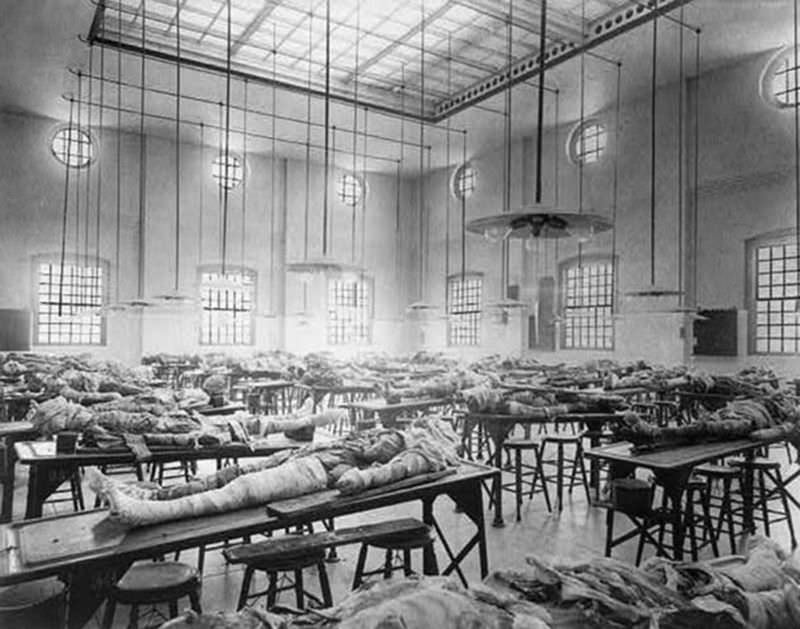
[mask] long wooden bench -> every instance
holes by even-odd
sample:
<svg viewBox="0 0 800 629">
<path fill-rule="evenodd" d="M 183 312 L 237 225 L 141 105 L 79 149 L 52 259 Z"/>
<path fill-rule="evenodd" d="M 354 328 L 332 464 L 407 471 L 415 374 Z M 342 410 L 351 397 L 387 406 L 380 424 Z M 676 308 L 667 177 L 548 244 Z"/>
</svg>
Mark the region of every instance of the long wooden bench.
<svg viewBox="0 0 800 629">
<path fill-rule="evenodd" d="M 387 536 L 421 533 L 428 529 L 427 525 L 415 518 L 404 518 L 378 523 L 301 535 L 288 535 L 224 549 L 223 554 L 228 562 L 233 564 L 271 561 L 294 555 L 302 555 L 322 549 L 357 543 L 368 543 Z"/>
</svg>

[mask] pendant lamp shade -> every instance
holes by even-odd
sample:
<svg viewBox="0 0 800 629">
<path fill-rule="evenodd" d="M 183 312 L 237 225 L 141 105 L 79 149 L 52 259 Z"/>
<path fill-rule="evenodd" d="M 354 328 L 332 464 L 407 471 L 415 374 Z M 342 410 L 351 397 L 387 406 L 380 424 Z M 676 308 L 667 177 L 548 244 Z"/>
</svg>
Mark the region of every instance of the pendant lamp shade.
<svg viewBox="0 0 800 629">
<path fill-rule="evenodd" d="M 544 92 L 546 64 L 546 54 L 540 54 L 538 85 L 538 107 L 537 116 L 535 204 L 523 208 L 515 212 L 509 212 L 507 207 L 509 196 L 507 192 L 501 213 L 486 216 L 470 221 L 467 225 L 467 231 L 484 236 L 488 240 L 494 242 L 515 238 L 527 239 L 536 238 L 555 239 L 575 237 L 581 242 L 589 241 L 595 234 L 612 229 L 614 225 L 602 216 L 584 211 L 571 211 L 554 207 L 547 207 L 542 204 L 542 171 Z M 541 51 L 545 51 L 547 26 L 547 0 L 541 0 L 540 34 L 539 45 Z M 507 121 L 507 138 L 510 132 L 510 125 Z M 507 159 L 507 180 L 510 175 Z"/>
</svg>

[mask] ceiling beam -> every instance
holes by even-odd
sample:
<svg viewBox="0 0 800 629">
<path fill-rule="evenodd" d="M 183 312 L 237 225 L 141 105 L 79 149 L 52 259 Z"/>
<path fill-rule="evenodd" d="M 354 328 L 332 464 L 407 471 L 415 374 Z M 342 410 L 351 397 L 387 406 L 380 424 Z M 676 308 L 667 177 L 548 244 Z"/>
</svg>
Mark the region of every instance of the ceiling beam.
<svg viewBox="0 0 800 629">
<path fill-rule="evenodd" d="M 591 22 L 588 26 L 583 45 L 567 42 L 550 45 L 544 52 L 545 60 L 544 69 L 549 70 L 596 47 L 673 10 L 690 3 L 693 0 L 654 0 L 655 8 L 639 4 L 621 8 Z M 439 121 L 453 114 L 468 108 L 506 89 L 509 84 L 514 85 L 538 76 L 540 72 L 540 53 L 535 53 L 522 58 L 489 77 L 478 82 L 436 105 L 431 119 Z"/>
<path fill-rule="evenodd" d="M 231 55 L 234 56 L 256 31 L 257 32 L 274 10 L 280 4 L 280 0 L 264 0 L 262 7 L 250 23 L 245 28 L 243 32 L 231 46 Z"/>
<path fill-rule="evenodd" d="M 365 70 L 371 67 L 393 52 L 397 48 L 422 31 L 423 24 L 434 21 L 445 14 L 454 4 L 454 0 L 447 0 L 444 4 L 434 11 L 425 16 L 423 20 L 415 24 L 399 37 L 390 43 L 373 56 L 360 63 L 355 69 L 347 78 L 345 82 L 350 82 L 358 75 L 362 74 Z"/>
</svg>

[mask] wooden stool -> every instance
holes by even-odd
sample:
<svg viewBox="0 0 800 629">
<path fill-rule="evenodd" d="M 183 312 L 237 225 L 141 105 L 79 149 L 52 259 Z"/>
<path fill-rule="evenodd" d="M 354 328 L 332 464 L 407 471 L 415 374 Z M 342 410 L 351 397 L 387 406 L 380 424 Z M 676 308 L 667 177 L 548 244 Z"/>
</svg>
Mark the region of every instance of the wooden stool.
<svg viewBox="0 0 800 629">
<path fill-rule="evenodd" d="M 545 482 L 549 482 L 555 479 L 558 511 L 563 510 L 563 491 L 566 472 L 570 472 L 569 493 L 571 494 L 574 486 L 576 473 L 580 471 L 582 484 L 584 488 L 588 502 L 590 498 L 589 488 L 583 456 L 582 435 L 565 435 L 560 434 L 545 436 L 542 441 L 539 454 L 542 466 L 555 466 L 555 474 L 545 476 Z M 545 448 L 551 444 L 556 446 L 556 459 L 544 459 Z M 564 457 L 564 447 L 570 444 L 576 448 L 572 461 L 566 461 Z"/>
<path fill-rule="evenodd" d="M 754 520 L 762 522 L 766 536 L 770 536 L 771 525 L 784 521 L 787 523 L 793 549 L 797 544 L 792 517 L 787 496 L 787 491 L 780 470 L 780 462 L 758 457 L 752 461 L 754 476 L 754 493 L 753 516 Z M 736 460 L 729 463 L 735 467 L 742 468 L 748 462 L 740 460 Z M 769 505 L 776 500 L 780 500 L 781 504 L 777 508 Z M 742 513 L 743 509 L 739 500 L 739 508 L 734 510 L 735 514 Z M 772 484 L 768 488 L 767 480 Z"/>
<path fill-rule="evenodd" d="M 425 552 L 430 551 L 431 565 L 423 565 L 423 573 L 427 575 L 438 575 L 438 568 L 433 551 L 434 540 L 429 529 L 409 534 L 388 535 L 362 544 L 359 554 L 353 584 L 353 589 L 357 589 L 364 581 L 364 577 L 381 574 L 385 580 L 391 578 L 393 572 L 402 569 L 405 576 L 409 576 L 413 573 L 411 561 L 411 550 L 421 549 Z M 365 568 L 368 552 L 370 546 L 385 550 L 384 567 L 378 570 L 366 571 Z M 402 564 L 398 566 L 393 563 L 394 552 L 402 552 L 403 558 Z"/>
<path fill-rule="evenodd" d="M 297 554 L 289 554 L 266 561 L 258 558 L 243 561 L 246 567 L 237 606 L 237 610 L 244 608 L 248 601 L 266 595 L 267 599 L 266 605 L 267 611 L 275 606 L 278 594 L 283 591 L 294 590 L 297 609 L 304 609 L 306 597 L 320 607 L 329 607 L 333 605 L 331 590 L 325 566 L 325 552 L 324 548 Z M 322 599 L 304 589 L 303 570 L 312 567 L 316 567 L 320 583 Z M 265 572 L 269 582 L 266 590 L 250 594 L 253 575 L 257 571 Z M 293 573 L 293 582 L 285 586 L 278 586 L 278 576 L 283 573 Z"/>
<path fill-rule="evenodd" d="M 160 485 L 163 485 L 164 480 L 180 479 L 188 483 L 191 479 L 192 467 L 192 462 L 184 461 L 176 461 L 168 463 L 166 462 L 155 463 L 151 468 L 150 478 L 151 482 L 156 482 Z"/>
<path fill-rule="evenodd" d="M 170 618 L 178 617 L 178 600 L 185 596 L 189 598 L 192 609 L 201 614 L 199 591 L 200 591 L 200 580 L 196 571 L 188 565 L 177 562 L 153 562 L 133 564 L 113 588 L 108 597 L 103 618 L 102 629 L 111 629 L 117 603 L 131 605 L 129 629 L 137 629 L 138 625 L 139 606 L 168 603 Z"/>
<path fill-rule="evenodd" d="M 515 439 L 504 442 L 504 448 L 511 458 L 513 453 L 513 468 L 515 479 L 513 483 L 507 483 L 502 486 L 504 490 L 513 490 L 516 498 L 516 520 L 521 521 L 521 507 L 523 500 L 523 490 L 528 487 L 528 498 L 532 499 L 536 493 L 544 493 L 548 512 L 552 511 L 550 499 L 546 484 L 539 451 L 539 445 L 536 441 Z M 534 465 L 523 463 L 523 454 L 526 450 L 533 452 Z M 541 480 L 541 487 L 536 487 Z"/>
<path fill-rule="evenodd" d="M 733 481 L 740 483 L 736 490 L 741 491 L 741 471 L 731 466 L 705 464 L 695 468 L 694 473 L 700 477 L 706 479 L 706 488 L 710 506 L 717 509 L 717 517 L 714 532 L 717 542 L 722 533 L 723 526 L 727 524 L 727 532 L 730 548 L 730 554 L 736 554 L 736 529 L 734 521 L 733 496 Z M 713 490 L 714 482 L 722 484 L 720 496 L 715 496 Z"/>
<path fill-rule="evenodd" d="M 664 537 L 668 527 L 671 527 L 675 508 L 682 509 L 684 536 L 684 543 L 688 538 L 689 546 L 688 550 L 693 561 L 697 561 L 699 550 L 708 545 L 712 547 L 712 552 L 715 557 L 719 556 L 714 526 L 711 517 L 705 478 L 690 478 L 686 485 L 683 505 L 672 505 L 668 503 L 666 493 L 662 497 L 662 504 L 660 508 L 654 509 L 649 518 L 649 527 L 658 527 L 658 535 L 656 547 L 658 555 L 668 555 L 664 545 Z M 640 548 L 637 554 L 637 565 L 641 558 L 641 554 L 645 541 L 652 543 L 652 539 L 640 540 Z M 697 505 L 700 509 L 699 514 L 694 510 Z M 675 532 L 670 529 L 670 534 L 674 536 Z M 698 524 L 700 529 L 698 535 Z"/>
</svg>

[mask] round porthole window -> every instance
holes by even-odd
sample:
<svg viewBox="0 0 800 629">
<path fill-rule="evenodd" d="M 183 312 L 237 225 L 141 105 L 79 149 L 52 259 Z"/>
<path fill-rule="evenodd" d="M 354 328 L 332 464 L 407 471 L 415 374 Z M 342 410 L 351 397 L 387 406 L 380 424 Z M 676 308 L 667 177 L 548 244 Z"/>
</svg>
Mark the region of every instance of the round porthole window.
<svg viewBox="0 0 800 629">
<path fill-rule="evenodd" d="M 220 155 L 212 160 L 212 177 L 217 181 L 220 186 L 230 190 L 239 186 L 242 182 L 244 178 L 244 164 L 238 156 L 231 154 L 226 155 Z"/>
<path fill-rule="evenodd" d="M 364 195 L 364 185 L 362 180 L 358 177 L 350 173 L 343 173 L 337 180 L 337 196 L 342 203 L 349 206 L 356 206 L 362 199 Z"/>
<path fill-rule="evenodd" d="M 768 62 L 761 76 L 761 94 L 766 101 L 778 107 L 785 108 L 791 107 L 797 104 L 798 81 L 800 73 L 796 59 L 800 60 L 800 50 L 796 56 L 793 46 L 782 50 Z"/>
<path fill-rule="evenodd" d="M 95 158 L 95 146 L 91 135 L 85 130 L 75 125 L 66 125 L 59 128 L 52 137 L 50 145 L 51 151 L 55 158 L 63 164 L 76 168 L 82 168 L 88 166 Z"/>
<path fill-rule="evenodd" d="M 568 157 L 573 163 L 586 165 L 598 162 L 602 156 L 606 148 L 607 142 L 607 133 L 604 126 L 599 122 L 595 120 L 588 120 L 575 127 L 569 137 L 568 146 Z"/>
<path fill-rule="evenodd" d="M 469 198 L 475 190 L 477 179 L 477 171 L 471 164 L 465 163 L 456 169 L 453 175 L 451 183 L 451 189 L 454 196 L 459 200 Z"/>
</svg>

